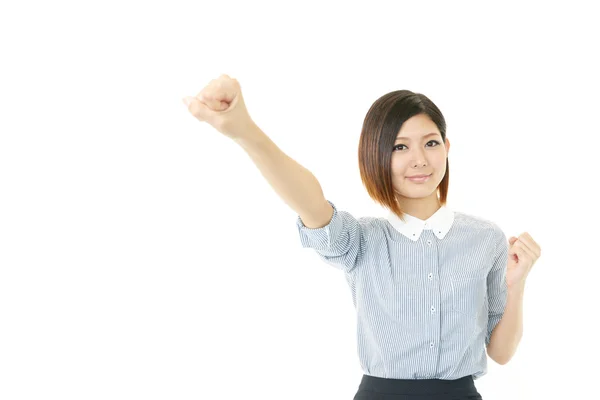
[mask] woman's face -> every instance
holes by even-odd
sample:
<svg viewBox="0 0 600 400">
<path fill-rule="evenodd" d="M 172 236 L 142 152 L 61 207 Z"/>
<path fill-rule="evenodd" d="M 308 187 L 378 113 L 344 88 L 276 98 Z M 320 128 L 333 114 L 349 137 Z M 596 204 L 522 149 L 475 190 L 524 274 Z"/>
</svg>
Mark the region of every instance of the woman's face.
<svg viewBox="0 0 600 400">
<path fill-rule="evenodd" d="M 433 121 L 425 114 L 419 114 L 409 119 L 402 125 L 395 143 L 391 160 L 392 180 L 395 191 L 401 196 L 414 199 L 427 197 L 435 193 L 446 172 L 446 160 L 450 144 L 447 138 L 445 144 L 437 127 Z M 423 174 L 432 176 L 421 182 L 409 179 L 409 177 Z"/>
</svg>

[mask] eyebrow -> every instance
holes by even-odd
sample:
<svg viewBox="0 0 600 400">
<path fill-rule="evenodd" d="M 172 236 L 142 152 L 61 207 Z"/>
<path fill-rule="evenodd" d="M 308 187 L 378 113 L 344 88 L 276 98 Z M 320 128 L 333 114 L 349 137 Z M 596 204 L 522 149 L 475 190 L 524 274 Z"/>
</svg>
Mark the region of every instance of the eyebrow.
<svg viewBox="0 0 600 400">
<path fill-rule="evenodd" d="M 433 132 L 423 136 L 423 138 L 424 138 L 435 135 L 438 136 L 439 136 L 439 134 L 435 132 Z M 398 136 L 396 139 L 396 141 L 401 139 L 405 139 L 410 141 L 411 139 L 408 137 Z"/>
</svg>

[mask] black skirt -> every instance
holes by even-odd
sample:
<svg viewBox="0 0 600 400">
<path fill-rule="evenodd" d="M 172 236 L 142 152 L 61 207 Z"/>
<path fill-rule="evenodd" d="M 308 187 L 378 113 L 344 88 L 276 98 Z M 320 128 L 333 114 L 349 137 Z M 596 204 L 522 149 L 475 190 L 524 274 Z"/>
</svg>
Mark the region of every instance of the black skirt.
<svg viewBox="0 0 600 400">
<path fill-rule="evenodd" d="M 475 387 L 473 379 L 471 375 L 455 380 L 427 379 L 393 379 L 376 377 L 367 375 L 363 375 L 358 391 L 352 400 L 483 400 Z"/>
</svg>

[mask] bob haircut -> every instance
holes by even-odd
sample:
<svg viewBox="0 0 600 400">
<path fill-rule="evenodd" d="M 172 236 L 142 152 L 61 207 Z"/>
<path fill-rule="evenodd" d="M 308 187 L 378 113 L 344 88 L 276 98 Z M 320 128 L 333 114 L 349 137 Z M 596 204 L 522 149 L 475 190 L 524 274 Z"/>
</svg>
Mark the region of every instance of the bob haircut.
<svg viewBox="0 0 600 400">
<path fill-rule="evenodd" d="M 416 115 L 425 114 L 434 122 L 441 134 L 444 146 L 446 138 L 446 122 L 441 112 L 435 104 L 425 95 L 407 90 L 397 90 L 384 95 L 375 101 L 368 111 L 364 120 L 359 143 L 358 156 L 361 179 L 370 197 L 378 203 L 394 213 L 402 220 L 405 214 L 398 203 L 392 182 L 391 161 L 394 145 L 397 135 L 405 121 Z M 446 162 L 446 172 L 437 189 L 439 202 L 442 206 L 446 204 L 449 182 L 449 165 L 447 157 Z"/>
</svg>

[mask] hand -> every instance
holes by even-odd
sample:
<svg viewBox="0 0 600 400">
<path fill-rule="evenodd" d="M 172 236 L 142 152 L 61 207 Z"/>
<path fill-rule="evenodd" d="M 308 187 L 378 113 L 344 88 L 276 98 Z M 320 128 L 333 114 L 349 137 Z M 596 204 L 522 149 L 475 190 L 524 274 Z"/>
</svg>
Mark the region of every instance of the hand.
<svg viewBox="0 0 600 400">
<path fill-rule="evenodd" d="M 518 238 L 512 236 L 509 240 L 509 244 L 507 268 L 507 283 L 509 288 L 515 286 L 524 284 L 527 277 L 533 265 L 541 255 L 541 248 L 527 232 L 521 234 Z"/>
<path fill-rule="evenodd" d="M 218 78 L 213 80 L 194 97 L 186 97 L 182 99 L 188 108 L 191 114 L 199 120 L 208 123 L 220 132 L 233 139 L 243 138 L 247 135 L 253 134 L 256 130 L 250 129 L 255 126 L 247 111 L 242 94 L 240 85 L 237 80 L 233 79 L 227 75 L 223 74 Z"/>
</svg>

